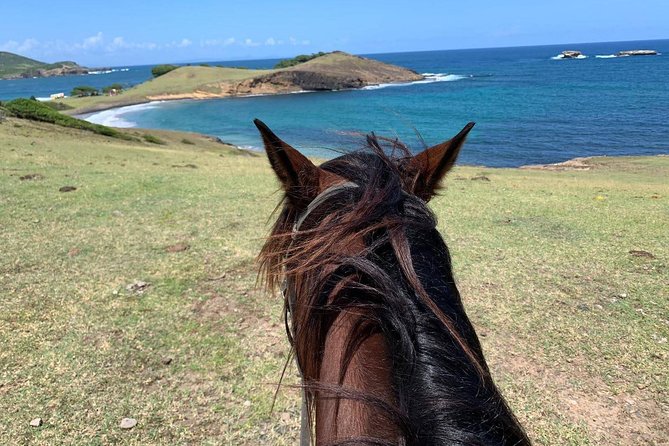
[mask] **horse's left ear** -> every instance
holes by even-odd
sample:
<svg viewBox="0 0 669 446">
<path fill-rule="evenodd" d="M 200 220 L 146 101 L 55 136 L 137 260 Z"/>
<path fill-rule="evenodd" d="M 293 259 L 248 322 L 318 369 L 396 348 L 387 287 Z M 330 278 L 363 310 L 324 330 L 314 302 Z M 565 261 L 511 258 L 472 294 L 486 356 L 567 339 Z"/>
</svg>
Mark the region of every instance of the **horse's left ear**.
<svg viewBox="0 0 669 446">
<path fill-rule="evenodd" d="M 306 207 L 310 201 L 318 195 L 321 172 L 324 172 L 298 151 L 282 140 L 276 135 L 260 120 L 254 119 L 254 123 L 260 132 L 270 164 L 279 179 L 288 198 L 295 205 L 299 207 Z"/>
<path fill-rule="evenodd" d="M 451 139 L 442 143 L 429 148 L 409 159 L 407 164 L 404 169 L 407 176 L 406 180 L 411 193 L 426 201 L 433 197 L 440 186 L 440 182 L 446 174 L 454 165 L 466 137 L 476 123 L 470 122 L 455 136 Z"/>
</svg>

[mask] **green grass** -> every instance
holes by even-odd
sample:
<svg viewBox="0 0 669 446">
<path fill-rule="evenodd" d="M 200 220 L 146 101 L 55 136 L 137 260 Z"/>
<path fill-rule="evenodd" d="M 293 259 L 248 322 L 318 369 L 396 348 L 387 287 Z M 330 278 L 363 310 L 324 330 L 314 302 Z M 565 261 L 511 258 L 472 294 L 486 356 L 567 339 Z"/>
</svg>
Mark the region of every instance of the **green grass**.
<svg viewBox="0 0 669 446">
<path fill-rule="evenodd" d="M 167 143 L 158 137 L 155 136 L 150 134 L 145 134 L 141 137 L 146 141 L 153 144 L 164 145 Z"/>
<path fill-rule="evenodd" d="M 21 98 L 13 100 L 3 104 L 3 109 L 16 117 L 36 121 L 52 123 L 64 127 L 80 129 L 106 136 L 122 139 L 132 139 L 129 135 L 116 129 L 98 124 L 94 124 L 60 113 L 56 108 L 67 109 L 67 105 L 63 104 L 59 107 L 34 100 Z"/>
<path fill-rule="evenodd" d="M 51 445 L 295 444 L 299 426 L 298 393 L 282 387 L 273 414 L 269 410 L 288 347 L 280 317 L 281 301 L 256 289 L 254 259 L 269 228 L 267 219 L 280 197 L 275 180 L 264 158 L 249 156 L 193 134 L 150 131 L 167 144 L 117 140 L 82 131 L 10 118 L 0 125 L 0 299 L 0 444 Z M 669 348 L 667 242 L 669 157 L 596 159 L 593 171 L 557 172 L 459 167 L 450 175 L 446 191 L 431 203 L 452 253 L 456 276 L 469 314 L 479 333 L 495 378 L 537 445 L 660 444 L 668 437 Z M 123 417 L 137 418 L 138 426 L 127 432 L 117 427 Z M 126 288 L 140 279 L 151 284 L 141 295 Z M 31 429 L 29 420 L 42 417 L 45 425 Z M 75 192 L 59 193 L 61 186 L 76 186 Z M 297 382 L 292 367 L 285 383 Z M 646 251 L 654 257 L 632 255 L 629 251 Z M 470 180 L 477 175 L 486 175 L 490 182 Z M 27 174 L 40 174 L 41 178 L 21 180 Z"/>
</svg>

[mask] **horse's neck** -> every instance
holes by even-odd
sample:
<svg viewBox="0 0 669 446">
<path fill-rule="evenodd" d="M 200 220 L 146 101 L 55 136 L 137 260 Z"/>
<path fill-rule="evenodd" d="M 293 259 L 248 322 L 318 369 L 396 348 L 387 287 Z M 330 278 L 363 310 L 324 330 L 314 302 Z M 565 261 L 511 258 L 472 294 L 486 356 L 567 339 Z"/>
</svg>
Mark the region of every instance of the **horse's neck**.
<svg viewBox="0 0 669 446">
<path fill-rule="evenodd" d="M 331 386 L 336 392 L 319 391 L 316 401 L 316 436 L 318 444 L 326 444 L 344 440 L 367 439 L 383 440 L 396 444 L 400 434 L 396 425 L 389 420 L 382 406 L 396 407 L 396 403 L 393 391 L 391 370 L 392 363 L 386 342 L 381 333 L 373 334 L 361 343 L 353 355 L 341 379 L 344 355 L 349 336 L 361 316 L 348 312 L 343 312 L 337 318 L 325 343 L 320 377 L 320 384 L 325 387 Z M 337 395 L 336 391 L 346 393 Z"/>
</svg>

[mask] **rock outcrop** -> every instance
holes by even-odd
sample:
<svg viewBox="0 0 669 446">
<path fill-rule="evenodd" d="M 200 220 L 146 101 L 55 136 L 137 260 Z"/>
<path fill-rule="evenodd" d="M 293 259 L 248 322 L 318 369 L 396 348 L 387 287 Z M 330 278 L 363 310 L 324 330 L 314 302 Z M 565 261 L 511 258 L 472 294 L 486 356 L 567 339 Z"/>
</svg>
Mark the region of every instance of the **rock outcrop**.
<svg viewBox="0 0 669 446">
<path fill-rule="evenodd" d="M 615 55 L 618 57 L 639 56 L 656 55 L 658 55 L 658 52 L 654 50 L 627 50 L 625 51 L 620 51 Z"/>
<path fill-rule="evenodd" d="M 561 54 L 562 58 L 569 59 L 582 57 L 583 55 L 580 51 L 572 50 L 566 50 L 561 52 Z"/>
</svg>

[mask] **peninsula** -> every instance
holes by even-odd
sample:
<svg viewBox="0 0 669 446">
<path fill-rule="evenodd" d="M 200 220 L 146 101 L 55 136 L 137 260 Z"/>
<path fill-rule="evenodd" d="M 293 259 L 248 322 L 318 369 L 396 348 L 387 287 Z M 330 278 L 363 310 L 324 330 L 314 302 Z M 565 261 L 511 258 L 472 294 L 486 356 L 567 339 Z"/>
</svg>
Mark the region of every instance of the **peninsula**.
<svg viewBox="0 0 669 446">
<path fill-rule="evenodd" d="M 329 91 L 358 88 L 385 83 L 400 83 L 422 80 L 423 76 L 409 69 L 338 51 L 334 51 L 314 58 L 302 63 L 284 68 L 264 70 L 203 66 L 183 66 L 134 87 L 116 96 L 104 96 L 77 98 L 68 98 L 62 102 L 71 107 L 67 114 L 83 114 L 122 106 L 139 104 L 157 100 L 204 99 L 254 95 L 267 95 L 311 91 Z"/>
<path fill-rule="evenodd" d="M 89 74 L 89 69 L 71 61 L 66 61 L 51 63 L 42 62 L 12 53 L 8 52 L 0 52 L 0 78 L 5 80 L 26 78 Z"/>
</svg>

